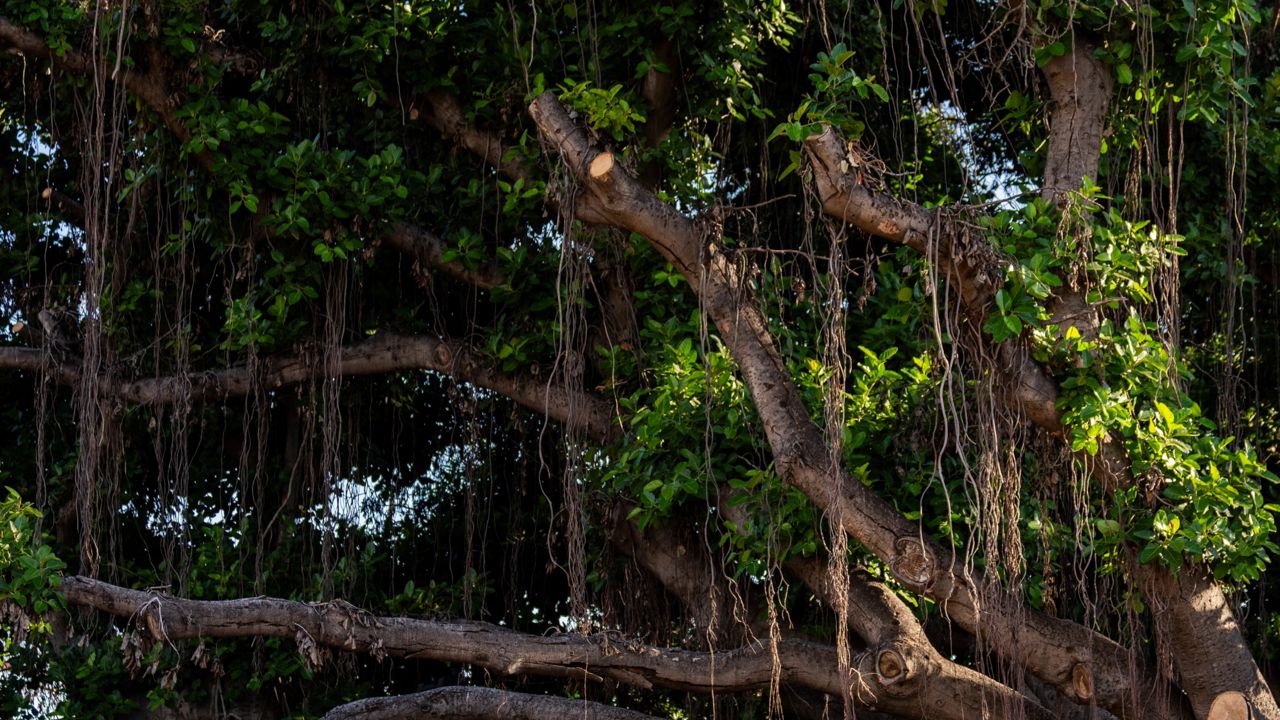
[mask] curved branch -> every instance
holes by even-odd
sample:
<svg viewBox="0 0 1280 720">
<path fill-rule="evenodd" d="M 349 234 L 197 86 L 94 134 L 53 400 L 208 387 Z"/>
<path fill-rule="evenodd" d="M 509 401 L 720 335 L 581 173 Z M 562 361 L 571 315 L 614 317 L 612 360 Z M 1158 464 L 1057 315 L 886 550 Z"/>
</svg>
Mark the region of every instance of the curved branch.
<svg viewBox="0 0 1280 720">
<path fill-rule="evenodd" d="M 433 370 L 505 395 L 525 407 L 577 428 L 603 444 L 610 444 L 621 435 L 613 403 L 585 392 L 574 392 L 534 376 L 513 376 L 496 371 L 476 351 L 456 341 L 420 336 L 406 336 L 383 332 L 364 341 L 342 347 L 339 372 L 343 376 L 365 376 L 420 369 Z M 254 390 L 255 376 L 246 365 L 215 370 L 127 381 L 118 379 L 107 384 L 103 392 L 122 401 L 142 405 L 166 405 L 185 398 L 194 401 L 246 395 Z M 264 359 L 259 380 L 266 391 L 292 385 L 322 374 L 323 366 L 302 356 L 277 356 Z M 32 348 L 0 347 L 0 367 L 36 372 L 46 368 L 44 351 Z M 55 381 L 71 385 L 80 379 L 79 363 L 55 362 L 46 367 Z"/>
<path fill-rule="evenodd" d="M 459 686 L 440 688 L 402 696 L 363 699 L 334 708 L 324 715 L 320 720 L 486 720 L 499 717 L 511 720 L 562 720 L 566 718 L 581 718 L 585 720 L 655 720 L 653 716 L 592 701 L 522 693 L 492 688 Z"/>
<path fill-rule="evenodd" d="M 903 586 L 937 600 L 952 620 L 970 632 L 982 631 L 997 651 L 1019 654 L 1015 659 L 1071 699 L 1085 700 L 1071 683 L 1072 668 L 1085 664 L 1097 679 L 1096 701 L 1118 714 L 1134 717 L 1179 716 L 1175 709 L 1155 704 L 1139 708 L 1138 689 L 1149 687 L 1147 675 L 1133 669 L 1127 649 L 1081 625 L 1024 609 L 1020 600 L 994 588 L 982 591 L 957 570 L 961 567 L 944 548 L 920 536 L 918 528 L 843 469 L 829 467 L 829 452 L 775 346 L 766 321 L 745 290 L 739 268 L 693 222 L 649 192 L 616 163 L 611 153 L 595 150 L 584 132 L 575 126 L 552 93 L 544 93 L 529 108 L 543 136 L 560 154 L 583 188 L 574 213 L 583 221 L 610 225 L 644 235 L 663 256 L 683 274 L 737 362 L 759 413 L 780 476 L 806 494 L 819 508 L 841 518 L 844 530 L 887 563 Z M 910 225 L 894 225 L 904 239 Z"/>
</svg>

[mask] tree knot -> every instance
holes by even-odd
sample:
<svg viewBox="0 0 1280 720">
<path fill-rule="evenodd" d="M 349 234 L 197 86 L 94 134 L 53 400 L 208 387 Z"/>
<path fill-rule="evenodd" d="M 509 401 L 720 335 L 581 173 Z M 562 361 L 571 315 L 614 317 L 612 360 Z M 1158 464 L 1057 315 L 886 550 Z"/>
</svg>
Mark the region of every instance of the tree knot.
<svg viewBox="0 0 1280 720">
<path fill-rule="evenodd" d="M 912 590 L 926 592 L 932 588 L 935 569 L 935 563 L 932 554 L 918 537 L 899 537 L 895 543 L 895 554 L 890 561 L 890 570 L 894 576 Z"/>
</svg>

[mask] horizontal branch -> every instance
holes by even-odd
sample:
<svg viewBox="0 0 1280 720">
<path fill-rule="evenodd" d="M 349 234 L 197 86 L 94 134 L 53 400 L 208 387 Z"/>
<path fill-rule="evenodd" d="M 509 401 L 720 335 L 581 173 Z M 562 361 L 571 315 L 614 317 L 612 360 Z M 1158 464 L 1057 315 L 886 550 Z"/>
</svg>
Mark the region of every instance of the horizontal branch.
<svg viewBox="0 0 1280 720">
<path fill-rule="evenodd" d="M 63 579 L 62 592 L 70 606 L 93 609 L 136 622 L 154 641 L 167 642 L 186 639 L 271 637 L 290 638 L 306 645 L 367 654 L 470 664 L 504 675 L 544 675 L 594 681 L 608 679 L 645 689 L 656 687 L 697 692 L 752 690 L 769 686 L 775 666 L 769 647 L 761 644 L 713 653 L 654 647 L 626 641 L 611 634 L 588 636 L 577 634 L 530 635 L 485 623 L 374 616 L 344 602 L 310 603 L 264 597 L 219 601 L 196 601 L 125 588 L 74 575 Z M 789 640 L 778 647 L 782 681 L 838 695 L 841 683 L 835 669 L 834 650 L 815 643 Z"/>
<path fill-rule="evenodd" d="M 492 718 L 504 718 L 508 720 L 563 720 L 567 718 L 580 718 L 584 720 L 655 720 L 653 716 L 588 700 L 529 694 L 492 688 L 456 686 L 440 688 L 402 696 L 363 699 L 334 708 L 320 720 L 488 720 Z"/>
<path fill-rule="evenodd" d="M 486 359 L 462 343 L 423 336 L 406 336 L 383 332 L 341 349 L 339 376 L 366 376 L 421 369 L 433 370 L 502 394 L 521 405 L 581 431 L 605 445 L 614 441 L 620 433 L 613 403 L 585 392 L 575 392 L 532 375 L 519 376 L 504 374 L 492 368 Z M 163 405 L 185 400 L 197 401 L 246 395 L 254 391 L 255 375 L 247 366 L 133 380 L 114 380 L 104 384 L 104 394 L 137 405 Z M 296 384 L 323 374 L 323 364 L 303 356 L 272 356 L 264 359 L 257 379 L 265 391 Z M 35 348 L 0 347 L 0 369 L 15 369 L 36 372 L 46 368 L 54 380 L 62 384 L 73 384 L 79 381 L 81 369 L 77 362 L 52 362 L 46 367 L 46 352 Z"/>
<path fill-rule="evenodd" d="M 700 693 L 749 691 L 770 687 L 775 676 L 784 684 L 839 696 L 845 682 L 854 683 L 853 693 L 860 703 L 905 718 L 957 718 L 961 715 L 943 706 L 923 706 L 917 696 L 886 692 L 889 687 L 926 670 L 908 647 L 867 657 L 851 677 L 839 674 L 833 647 L 803 640 L 784 639 L 775 646 L 756 642 L 736 649 L 702 652 L 646 645 L 619 637 L 616 633 L 532 635 L 484 623 L 375 616 L 344 602 L 309 603 L 265 597 L 218 601 L 201 601 L 175 598 L 152 591 L 133 590 L 80 576 L 64 577 L 61 589 L 68 605 L 100 611 L 129 621 L 153 643 L 214 638 L 279 637 L 293 639 L 312 657 L 321 657 L 314 647 L 368 654 L 379 659 L 386 656 L 469 664 L 503 675 L 539 675 L 594 682 L 608 680 L 647 690 L 657 688 Z"/>
</svg>

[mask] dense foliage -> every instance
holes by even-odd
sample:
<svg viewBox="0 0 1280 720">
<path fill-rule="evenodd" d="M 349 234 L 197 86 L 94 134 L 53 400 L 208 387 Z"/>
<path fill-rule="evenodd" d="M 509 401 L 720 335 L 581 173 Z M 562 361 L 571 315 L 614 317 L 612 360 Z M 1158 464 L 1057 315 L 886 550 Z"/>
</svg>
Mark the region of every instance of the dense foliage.
<svg viewBox="0 0 1280 720">
<path fill-rule="evenodd" d="M 968 576 L 1006 588 L 1033 610 L 1078 622 L 1128 644 L 1140 662 L 1166 667 L 1139 567 L 1204 568 L 1226 590 L 1265 678 L 1271 676 L 1280 626 L 1269 612 L 1280 443 L 1280 302 L 1274 197 L 1280 190 L 1280 82 L 1275 15 L 1247 0 L 1143 3 L 951 0 L 875 2 L 457 2 L 3 2 L 0 37 L 13 54 L 0 63 L 0 351 L 0 426 L 9 439 L 0 450 L 0 617 L 4 617 L 0 710 L 21 717 L 123 717 L 140 710 L 310 718 L 355 698 L 494 681 L 470 664 L 321 651 L 298 636 L 147 642 L 135 618 L 68 611 L 59 578 L 76 574 L 202 601 L 264 596 L 319 602 L 340 599 L 378 615 L 480 620 L 533 634 L 611 631 L 639 642 L 705 649 L 788 632 L 839 644 L 841 618 L 787 564 L 844 555 L 905 599 L 943 655 L 1021 689 L 983 644 L 948 626 L 947 616 L 875 549 L 844 540 L 840 516 L 787 476 L 737 350 L 686 273 L 654 236 L 572 214 L 591 188 L 527 110 L 549 90 L 595 143 L 727 256 L 830 453 L 807 464 L 838 464 L 956 558 Z M 971 306 L 934 237 L 896 243 L 824 211 L 807 144 L 830 127 L 848 142 L 844 168 L 861 187 L 944 217 L 994 274 L 990 301 Z M 1097 173 L 1056 195 L 1045 188 L 1055 106 L 1044 70 L 1083 46 L 1111 78 Z M 712 627 L 620 531 L 679 530 L 682 544 L 725 586 L 743 635 Z M 717 696 L 609 685 L 608 701 L 660 715 L 802 711 L 775 686 Z M 1024 350 L 1056 387 L 1057 435 L 998 400 L 1017 382 L 1005 357 Z M 355 369 L 355 353 L 403 337 L 439 340 L 424 360 Z M 508 687 L 578 697 L 584 683 L 563 678 L 509 677 Z M 1062 310 L 1066 296 L 1082 298 L 1092 323 Z M 553 388 L 568 400 L 543 413 Z"/>
</svg>

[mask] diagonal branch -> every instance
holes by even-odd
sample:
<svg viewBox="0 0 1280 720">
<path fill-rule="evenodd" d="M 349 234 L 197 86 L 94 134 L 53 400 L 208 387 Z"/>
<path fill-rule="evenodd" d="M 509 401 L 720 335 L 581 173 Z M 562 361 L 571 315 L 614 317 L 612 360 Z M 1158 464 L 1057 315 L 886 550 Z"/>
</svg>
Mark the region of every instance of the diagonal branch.
<svg viewBox="0 0 1280 720">
<path fill-rule="evenodd" d="M 885 693 L 897 697 L 918 697 L 923 706 L 932 708 L 933 717 L 973 718 L 987 715 L 1049 719 L 1056 716 L 1034 700 L 989 677 L 946 658 L 935 649 L 912 612 L 887 586 L 858 571 L 850 574 L 845 596 L 850 627 L 868 643 L 874 667 L 901 668 L 900 678 L 886 686 Z M 835 608 L 841 596 L 832 585 L 827 567 L 816 558 L 796 558 L 787 562 L 786 568 L 797 576 L 829 607 Z"/>
<path fill-rule="evenodd" d="M 1020 600 L 993 588 L 981 593 L 968 577 L 956 572 L 959 567 L 948 550 L 921 536 L 918 527 L 842 469 L 829 467 L 830 454 L 819 429 L 815 426 L 775 346 L 764 317 L 751 300 L 736 264 L 695 223 L 653 195 L 617 164 L 611 153 L 597 151 L 580 128 L 575 126 L 551 92 L 536 98 L 529 110 L 545 139 L 558 153 L 583 188 L 574 212 L 581 221 L 610 225 L 642 235 L 683 274 L 737 362 L 759 413 L 780 476 L 806 494 L 819 508 L 843 519 L 843 529 L 883 560 L 905 587 L 937 600 L 955 623 L 974 633 L 981 627 L 996 648 L 1008 653 L 1020 648 L 1016 660 L 1071 699 L 1083 700 L 1070 681 L 1074 667 L 1085 664 L 1097 679 L 1097 701 L 1119 715 L 1152 717 L 1177 717 L 1176 709 L 1158 706 L 1136 708 L 1137 688 L 1149 688 L 1147 675 L 1133 670 L 1128 652 L 1115 642 L 1080 625 L 1024 609 Z"/>
<path fill-rule="evenodd" d="M 838 593 L 827 565 L 817 558 L 792 557 L 785 562 L 785 569 L 797 577 L 828 607 L 836 609 L 842 600 L 845 604 L 848 626 L 869 645 L 865 656 L 873 658 L 872 666 L 902 667 L 901 678 L 887 686 L 886 691 L 891 696 L 917 696 L 924 707 L 933 708 L 937 716 L 982 717 L 990 713 L 992 704 L 1007 717 L 1022 715 L 1032 718 L 1054 717 L 1044 707 L 993 679 L 945 658 L 934 648 L 914 614 L 885 584 L 874 580 L 861 571 L 850 572 L 845 593 Z M 727 518 L 741 528 L 747 521 L 743 507 L 732 502 L 721 503 Z"/>
<path fill-rule="evenodd" d="M 417 262 L 440 270 L 457 279 L 482 289 L 490 290 L 504 283 L 505 278 L 495 262 L 491 261 L 477 268 L 471 268 L 461 261 L 455 260 L 448 261 L 444 260 L 446 245 L 440 237 L 422 228 L 402 222 L 393 223 L 387 234 L 382 237 L 383 243 Z"/>
<path fill-rule="evenodd" d="M 437 90 L 428 93 L 419 99 L 423 107 L 420 112 L 415 105 L 410 118 L 417 118 L 419 111 L 423 119 L 438 130 L 443 136 L 480 157 L 503 175 L 512 180 L 523 179 L 527 183 L 534 178 L 532 172 L 522 160 L 517 158 L 507 159 L 509 148 L 498 134 L 475 127 L 468 121 L 460 103 L 453 95 Z"/>
<path fill-rule="evenodd" d="M 825 212 L 873 235 L 911 247 L 924 255 L 937 267 L 940 275 L 958 289 L 960 302 L 968 323 L 975 329 L 981 328 L 992 300 L 1004 281 L 1004 262 L 983 238 L 976 237 L 947 216 L 866 188 L 852 170 L 856 163 L 845 143 L 833 129 L 826 127 L 822 133 L 806 142 L 805 150 L 813 170 L 813 179 Z M 998 360 L 1009 379 L 1006 401 L 1021 411 L 1038 426 L 1052 433 L 1062 434 L 1061 414 L 1055 405 L 1059 392 L 1055 384 L 1021 343 L 1004 343 L 998 349 Z"/>
<path fill-rule="evenodd" d="M 575 392 L 536 376 L 514 376 L 497 372 L 480 354 L 461 342 L 422 336 L 406 336 L 383 332 L 364 341 L 342 347 L 339 372 L 343 377 L 385 374 L 407 370 L 433 370 L 505 395 L 519 404 L 561 422 L 567 422 L 599 442 L 610 445 L 621 434 L 613 403 L 585 392 Z M 295 384 L 322 374 L 323 365 L 306 357 L 290 355 L 266 358 L 258 379 L 246 365 L 181 375 L 110 381 L 103 393 L 136 405 L 164 405 L 184 400 L 199 401 L 253 393 L 255 378 L 266 391 Z M 0 347 L 0 367 L 36 372 L 46 368 L 54 380 L 65 385 L 77 383 L 81 373 L 79 362 L 46 362 L 45 351 L 32 348 Z"/>
<path fill-rule="evenodd" d="M 657 720 L 653 716 L 588 700 L 529 694 L 492 688 L 458 686 L 440 688 L 402 696 L 363 699 L 334 708 L 324 715 L 320 720 L 487 720 L 500 717 L 510 720 L 562 720 L 566 718 L 580 718 L 584 720 Z"/>
</svg>

